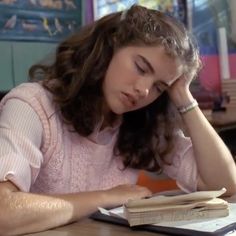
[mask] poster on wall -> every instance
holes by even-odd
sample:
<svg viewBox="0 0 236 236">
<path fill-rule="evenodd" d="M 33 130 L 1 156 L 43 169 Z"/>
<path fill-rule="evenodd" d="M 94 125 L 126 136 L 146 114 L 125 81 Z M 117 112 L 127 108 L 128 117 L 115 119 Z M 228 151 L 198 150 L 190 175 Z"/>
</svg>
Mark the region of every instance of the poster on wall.
<svg viewBox="0 0 236 236">
<path fill-rule="evenodd" d="M 166 12 L 167 13 L 174 16 L 180 20 L 185 24 L 187 25 L 187 0 L 94 0 L 94 18 L 97 19 L 101 18 L 103 16 L 113 12 L 120 11 L 124 10 L 130 7 L 131 5 L 136 4 L 142 5 L 148 8 L 155 9 Z"/>
<path fill-rule="evenodd" d="M 78 29 L 82 24 L 82 0 L 0 0 L 0 40 L 5 40 L 36 41 L 40 41 L 57 42 L 63 39 Z"/>
</svg>

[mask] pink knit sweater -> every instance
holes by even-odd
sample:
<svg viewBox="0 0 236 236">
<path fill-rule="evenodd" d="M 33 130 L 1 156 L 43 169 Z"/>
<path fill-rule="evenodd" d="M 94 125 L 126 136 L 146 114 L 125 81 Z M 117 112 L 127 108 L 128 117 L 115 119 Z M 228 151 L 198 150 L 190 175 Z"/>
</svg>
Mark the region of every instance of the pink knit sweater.
<svg viewBox="0 0 236 236">
<path fill-rule="evenodd" d="M 113 155 L 113 149 L 119 128 L 119 124 L 113 127 L 108 127 L 101 131 L 99 124 L 97 128 L 88 138 L 83 137 L 74 132 L 70 132 L 70 127 L 63 123 L 59 111 L 53 102 L 50 94 L 37 83 L 25 83 L 13 89 L 2 101 L 0 105 L 0 173 L 0 181 L 10 180 L 23 191 L 43 193 L 64 193 L 86 191 L 90 191 L 110 188 L 119 184 L 134 183 L 137 181 L 138 171 L 128 168 L 124 170 L 121 158 Z M 174 153 L 170 154 L 173 164 L 170 166 L 164 166 L 164 172 L 172 178 L 176 179 L 180 187 L 187 191 L 192 191 L 196 190 L 197 178 L 197 171 L 192 149 L 191 141 L 187 138 L 181 135 L 177 135 L 176 138 Z"/>
</svg>

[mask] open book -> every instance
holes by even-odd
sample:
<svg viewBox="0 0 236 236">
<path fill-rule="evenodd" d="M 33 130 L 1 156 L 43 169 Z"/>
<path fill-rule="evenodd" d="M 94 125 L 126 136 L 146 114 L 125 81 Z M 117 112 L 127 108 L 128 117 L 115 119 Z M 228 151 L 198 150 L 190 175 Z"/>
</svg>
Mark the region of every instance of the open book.
<svg viewBox="0 0 236 236">
<path fill-rule="evenodd" d="M 175 196 L 155 196 L 147 199 L 133 200 L 128 201 L 128 203 L 123 206 L 119 208 L 107 211 L 104 209 L 99 209 L 101 212 L 106 214 L 109 213 L 110 215 L 123 218 L 127 220 L 130 226 L 134 226 L 148 224 L 155 224 L 164 222 L 183 221 L 190 221 L 201 219 L 201 220 L 222 217 L 229 215 L 229 209 L 228 202 L 217 197 L 222 195 L 227 190 L 223 189 L 218 191 L 200 191 L 192 193 L 186 194 L 182 194 Z"/>
</svg>

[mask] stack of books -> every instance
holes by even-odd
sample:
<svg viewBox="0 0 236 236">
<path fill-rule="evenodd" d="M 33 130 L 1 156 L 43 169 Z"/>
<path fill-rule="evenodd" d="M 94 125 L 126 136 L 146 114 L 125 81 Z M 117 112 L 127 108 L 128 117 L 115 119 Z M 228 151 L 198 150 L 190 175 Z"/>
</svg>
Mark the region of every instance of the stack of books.
<svg viewBox="0 0 236 236">
<path fill-rule="evenodd" d="M 222 89 L 222 93 L 225 107 L 230 109 L 231 108 L 236 108 L 236 79 L 225 79 L 221 81 Z"/>
</svg>

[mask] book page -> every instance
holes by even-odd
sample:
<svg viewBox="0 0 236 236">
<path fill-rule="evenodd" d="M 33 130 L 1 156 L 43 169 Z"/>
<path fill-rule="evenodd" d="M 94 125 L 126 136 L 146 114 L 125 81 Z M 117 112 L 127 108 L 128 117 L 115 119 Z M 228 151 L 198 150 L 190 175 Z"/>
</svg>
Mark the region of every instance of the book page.
<svg viewBox="0 0 236 236">
<path fill-rule="evenodd" d="M 125 219 L 124 208 L 123 206 L 115 208 L 109 210 L 99 207 L 98 208 L 99 211 L 103 214 L 111 216 L 119 217 Z"/>
<path fill-rule="evenodd" d="M 189 193 L 182 194 L 175 196 L 163 196 L 165 195 L 155 196 L 147 199 L 131 200 L 126 204 L 126 207 L 130 208 L 135 207 L 142 207 L 155 205 L 164 204 L 172 204 L 180 202 L 201 200 L 210 199 L 218 197 L 222 195 L 226 192 L 226 189 L 224 188 L 220 189 L 222 190 L 214 191 L 200 191 Z"/>
</svg>

